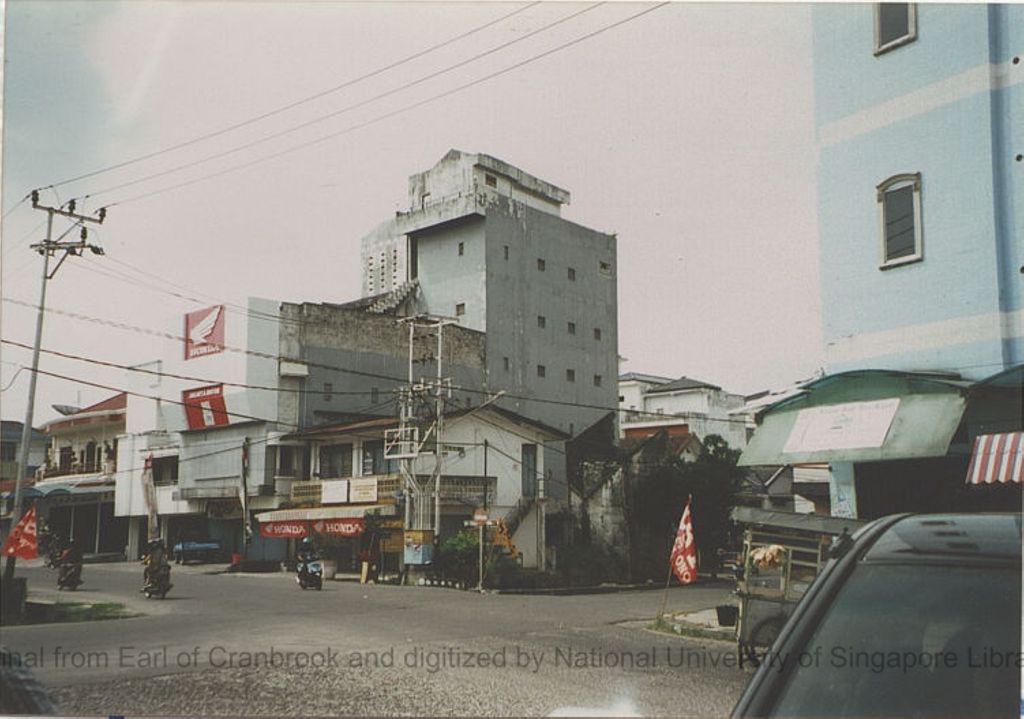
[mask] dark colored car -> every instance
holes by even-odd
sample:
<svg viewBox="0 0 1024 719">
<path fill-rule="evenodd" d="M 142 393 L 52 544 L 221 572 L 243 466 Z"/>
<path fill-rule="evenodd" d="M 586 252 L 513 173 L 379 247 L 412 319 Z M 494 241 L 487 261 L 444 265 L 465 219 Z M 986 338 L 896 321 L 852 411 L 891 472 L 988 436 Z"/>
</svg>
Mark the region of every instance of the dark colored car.
<svg viewBox="0 0 1024 719">
<path fill-rule="evenodd" d="M 1021 715 L 1021 559 L 1022 523 L 1021 514 L 948 514 L 944 515 L 898 515 L 877 520 L 852 536 L 840 537 L 832 551 L 832 557 L 793 612 L 735 706 L 732 717 L 1017 717 Z"/>
<path fill-rule="evenodd" d="M 172 555 L 178 564 L 192 560 L 203 562 L 213 562 L 220 561 L 223 557 L 222 545 L 219 539 L 188 539 L 177 542 L 172 549 Z"/>
</svg>

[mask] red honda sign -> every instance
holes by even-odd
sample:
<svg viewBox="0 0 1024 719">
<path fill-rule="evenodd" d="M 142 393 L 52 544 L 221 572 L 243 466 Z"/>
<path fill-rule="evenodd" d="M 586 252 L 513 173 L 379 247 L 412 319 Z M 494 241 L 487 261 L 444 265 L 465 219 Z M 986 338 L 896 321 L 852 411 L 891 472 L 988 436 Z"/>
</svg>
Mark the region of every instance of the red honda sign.
<svg viewBox="0 0 1024 719">
<path fill-rule="evenodd" d="M 277 538 L 300 538 L 306 536 L 307 532 L 307 522 L 302 520 L 280 520 L 274 521 L 260 522 L 260 533 L 262 537 Z"/>
<path fill-rule="evenodd" d="M 188 429 L 199 429 L 207 427 L 229 425 L 229 419 L 223 394 L 223 385 L 219 384 L 182 391 L 182 402 L 184 406 Z"/>
<path fill-rule="evenodd" d="M 362 534 L 364 530 L 364 520 L 360 518 L 344 518 L 342 519 L 324 519 L 312 521 L 302 520 L 277 520 L 260 522 L 260 532 L 261 536 L 272 538 L 301 538 L 307 536 L 309 528 L 317 533 L 337 536 L 352 537 Z"/>
<path fill-rule="evenodd" d="M 317 532 L 324 534 L 351 537 L 361 534 L 364 530 L 364 522 L 362 518 L 347 518 L 345 519 L 337 519 L 319 520 L 313 525 Z"/>
<path fill-rule="evenodd" d="M 222 352 L 224 348 L 224 323 L 225 309 L 224 304 L 185 314 L 185 339 L 184 358 L 188 360 L 205 355 Z"/>
</svg>

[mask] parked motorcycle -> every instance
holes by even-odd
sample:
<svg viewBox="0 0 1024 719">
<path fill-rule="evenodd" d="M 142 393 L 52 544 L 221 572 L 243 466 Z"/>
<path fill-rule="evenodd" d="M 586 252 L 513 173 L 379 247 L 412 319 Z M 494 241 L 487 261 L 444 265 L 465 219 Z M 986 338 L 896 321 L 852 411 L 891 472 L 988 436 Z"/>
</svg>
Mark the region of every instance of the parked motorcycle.
<svg viewBox="0 0 1024 719">
<path fill-rule="evenodd" d="M 58 572 L 57 585 L 59 590 L 62 589 L 75 590 L 78 586 L 82 584 L 82 562 L 65 561 L 59 565 Z"/>
<path fill-rule="evenodd" d="M 163 599 L 172 587 L 170 580 L 171 567 L 166 564 L 153 568 L 151 572 L 147 575 L 142 591 L 147 599 L 158 597 Z"/>
</svg>

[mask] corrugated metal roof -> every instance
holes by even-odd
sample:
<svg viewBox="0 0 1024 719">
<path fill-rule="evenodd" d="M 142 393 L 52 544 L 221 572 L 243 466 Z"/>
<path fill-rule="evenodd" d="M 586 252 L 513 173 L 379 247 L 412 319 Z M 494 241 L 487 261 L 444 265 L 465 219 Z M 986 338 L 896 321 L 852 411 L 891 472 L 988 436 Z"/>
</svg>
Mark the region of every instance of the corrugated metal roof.
<svg viewBox="0 0 1024 719">
<path fill-rule="evenodd" d="M 760 425 L 739 460 L 739 465 L 786 464 L 843 461 L 855 462 L 945 456 L 965 410 L 967 382 L 950 377 L 885 371 L 858 371 L 825 377 L 808 384 L 802 394 L 778 402 L 765 411 Z"/>
<path fill-rule="evenodd" d="M 646 394 L 655 394 L 704 388 L 716 390 L 721 390 L 721 387 L 716 385 L 686 377 L 685 376 L 654 388 L 647 390 Z"/>
</svg>

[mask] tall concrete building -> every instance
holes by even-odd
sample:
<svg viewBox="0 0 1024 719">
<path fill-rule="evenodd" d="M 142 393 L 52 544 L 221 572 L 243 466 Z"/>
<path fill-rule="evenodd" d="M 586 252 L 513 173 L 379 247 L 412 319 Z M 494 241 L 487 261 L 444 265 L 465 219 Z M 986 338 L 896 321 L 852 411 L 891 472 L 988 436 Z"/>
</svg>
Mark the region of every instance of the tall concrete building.
<svg viewBox="0 0 1024 719">
<path fill-rule="evenodd" d="M 485 390 L 505 390 L 502 406 L 575 435 L 615 409 L 617 402 L 617 325 L 616 238 L 562 218 L 560 209 L 571 200 L 569 192 L 490 156 L 450 150 L 433 168 L 409 178 L 409 209 L 384 222 L 362 240 L 363 296 L 381 296 L 382 305 L 406 302 L 405 311 L 452 317 L 464 327 L 486 333 Z M 564 458 L 548 457 L 554 481 L 548 493 L 564 495 Z"/>
</svg>

